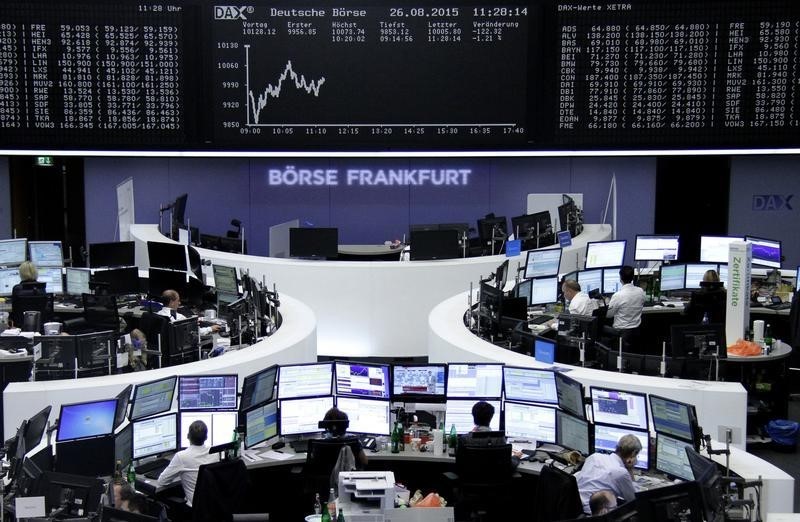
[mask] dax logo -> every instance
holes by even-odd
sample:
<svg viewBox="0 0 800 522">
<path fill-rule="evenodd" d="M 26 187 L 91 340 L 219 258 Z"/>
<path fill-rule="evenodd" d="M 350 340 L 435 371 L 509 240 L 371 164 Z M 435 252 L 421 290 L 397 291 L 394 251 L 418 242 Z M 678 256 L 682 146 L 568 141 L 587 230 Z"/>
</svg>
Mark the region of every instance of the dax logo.
<svg viewBox="0 0 800 522">
<path fill-rule="evenodd" d="M 752 211 L 776 211 L 785 210 L 792 211 L 793 209 L 791 204 L 794 194 L 783 195 L 777 194 L 766 194 L 762 195 L 753 195 L 752 202 Z"/>
<path fill-rule="evenodd" d="M 247 20 L 246 14 L 253 13 L 254 9 L 252 6 L 214 6 L 214 20 Z"/>
</svg>

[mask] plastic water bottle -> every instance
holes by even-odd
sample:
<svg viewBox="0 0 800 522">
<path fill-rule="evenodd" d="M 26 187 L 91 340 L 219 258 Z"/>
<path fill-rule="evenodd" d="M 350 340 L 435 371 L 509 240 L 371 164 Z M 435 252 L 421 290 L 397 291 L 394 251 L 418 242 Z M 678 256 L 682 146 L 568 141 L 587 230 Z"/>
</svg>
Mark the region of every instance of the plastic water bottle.
<svg viewBox="0 0 800 522">
<path fill-rule="evenodd" d="M 315 495 L 314 510 L 314 514 L 321 514 L 322 512 L 322 507 L 319 493 L 316 493 Z"/>
</svg>

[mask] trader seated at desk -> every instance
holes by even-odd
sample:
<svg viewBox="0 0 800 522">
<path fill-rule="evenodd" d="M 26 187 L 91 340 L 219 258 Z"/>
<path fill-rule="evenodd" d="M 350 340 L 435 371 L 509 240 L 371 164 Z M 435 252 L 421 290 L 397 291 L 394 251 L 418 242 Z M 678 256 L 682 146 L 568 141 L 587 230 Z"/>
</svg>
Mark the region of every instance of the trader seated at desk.
<svg viewBox="0 0 800 522">
<path fill-rule="evenodd" d="M 45 292 L 46 284 L 38 282 L 38 271 L 35 265 L 30 261 L 25 261 L 20 264 L 19 269 L 20 283 L 16 284 L 12 289 L 12 297 L 25 296 L 39 295 Z"/>
<path fill-rule="evenodd" d="M 609 490 L 618 498 L 622 498 L 627 502 L 635 499 L 635 492 L 633 478 L 633 468 L 637 460 L 638 455 L 642 448 L 641 443 L 635 435 L 627 434 L 620 438 L 613 453 L 609 454 L 601 453 L 594 453 L 587 458 L 580 472 L 575 474 L 584 512 L 591 515 L 590 500 L 595 493 L 605 490 Z"/>
<path fill-rule="evenodd" d="M 472 442 L 474 432 L 490 432 L 494 431 L 490 426 L 491 421 L 495 412 L 494 408 L 490 403 L 483 401 L 478 401 L 473 405 L 472 412 L 474 426 L 471 431 L 461 436 L 461 441 L 468 445 Z M 523 454 L 517 450 L 512 450 L 511 462 L 513 469 L 517 467 Z M 502 441 L 498 441 L 502 444 L 506 444 L 505 436 Z"/>
<path fill-rule="evenodd" d="M 163 291 L 161 298 L 164 307 L 156 313 L 159 315 L 170 318 L 171 323 L 172 322 L 186 319 L 187 317 L 177 311 L 180 305 L 181 301 L 180 295 L 177 291 L 170 289 Z M 199 328 L 199 333 L 202 337 L 220 331 L 220 326 L 215 324 L 211 326 Z"/>
<path fill-rule="evenodd" d="M 634 268 L 626 264 L 619 270 L 620 280 L 623 285 L 617 292 L 613 294 L 608 304 L 607 317 L 613 317 L 613 328 L 603 330 L 608 334 L 621 337 L 627 343 L 635 342 L 635 338 L 638 334 L 638 330 L 641 324 L 641 318 L 645 300 L 645 293 L 643 289 L 633 284 L 634 274 Z"/>
<path fill-rule="evenodd" d="M 598 308 L 598 302 L 590 297 L 587 293 L 582 291 L 579 283 L 573 279 L 566 279 L 562 284 L 562 293 L 568 304 L 568 309 L 571 314 L 578 315 L 591 316 L 594 310 Z"/>
<path fill-rule="evenodd" d="M 368 459 L 356 436 L 346 433 L 349 420 L 347 414 L 336 407 L 333 407 L 324 414 L 323 422 L 329 422 L 323 437 L 327 439 L 333 439 L 340 440 L 344 444 L 359 442 L 359 451 L 354 456 L 358 469 L 363 469 L 367 467 Z"/>
<path fill-rule="evenodd" d="M 190 444 L 187 448 L 176 453 L 168 465 L 158 477 L 157 487 L 162 487 L 173 484 L 178 478 L 182 485 L 187 505 L 191 508 L 198 475 L 198 471 L 201 465 L 212 463 L 218 460 L 218 456 L 209 454 L 209 448 L 204 445 L 208 435 L 208 430 L 206 425 L 203 421 L 197 420 L 190 424 L 187 435 Z"/>
<path fill-rule="evenodd" d="M 716 271 L 712 269 L 706 271 L 700 284 L 700 290 L 692 293 L 690 301 L 684 312 L 690 319 L 694 323 L 700 323 L 705 316 L 710 323 L 725 323 L 727 293 L 723 284 L 720 280 Z"/>
</svg>

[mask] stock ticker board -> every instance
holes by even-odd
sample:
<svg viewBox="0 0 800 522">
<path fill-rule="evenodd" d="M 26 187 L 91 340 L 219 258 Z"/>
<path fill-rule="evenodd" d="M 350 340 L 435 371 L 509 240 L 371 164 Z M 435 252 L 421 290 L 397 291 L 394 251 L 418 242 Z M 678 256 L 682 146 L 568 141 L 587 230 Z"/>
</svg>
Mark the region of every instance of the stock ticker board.
<svg viewBox="0 0 800 522">
<path fill-rule="evenodd" d="M 585 150 L 785 147 L 800 146 L 800 2 L 789 0 L 738 1 L 556 2 L 551 1 L 426 3 L 345 1 L 338 3 L 263 2 L 228 6 L 199 0 L 168 2 L 88 1 L 73 3 L 55 1 L 7 2 L 0 5 L 0 149 L 183 150 L 239 151 L 254 150 Z"/>
</svg>

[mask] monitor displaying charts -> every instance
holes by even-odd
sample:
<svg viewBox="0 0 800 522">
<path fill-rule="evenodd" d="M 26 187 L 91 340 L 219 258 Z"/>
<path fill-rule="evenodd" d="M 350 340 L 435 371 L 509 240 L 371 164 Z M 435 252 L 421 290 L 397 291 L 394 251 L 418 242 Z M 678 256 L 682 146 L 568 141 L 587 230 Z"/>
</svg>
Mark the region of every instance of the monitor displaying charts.
<svg viewBox="0 0 800 522">
<path fill-rule="evenodd" d="M 65 293 L 72 296 L 80 296 L 85 293 L 91 293 L 90 286 L 91 272 L 87 269 L 67 267 L 65 270 L 66 274 L 66 280 Z"/>
<path fill-rule="evenodd" d="M 500 398 L 502 392 L 503 372 L 501 364 L 484 363 L 453 363 L 448 365 L 448 373 L 447 394 L 448 398 L 472 397 L 493 398 Z"/>
<path fill-rule="evenodd" d="M 319 420 L 323 419 L 326 412 L 334 406 L 333 396 L 327 396 L 325 397 L 320 397 L 285 400 L 281 400 L 279 405 L 280 431 L 281 435 L 294 435 L 318 433 L 321 431 L 318 425 Z"/>
<path fill-rule="evenodd" d="M 596 290 L 602 293 L 603 277 L 603 269 L 595 269 L 593 270 L 585 270 L 577 272 L 577 282 L 581 285 L 581 290 L 587 293 L 587 294 L 593 290 Z"/>
<path fill-rule="evenodd" d="M 389 365 L 375 365 L 351 362 L 335 362 L 336 376 L 336 395 L 350 395 L 355 396 L 388 399 L 390 395 L 389 382 Z"/>
<path fill-rule="evenodd" d="M 683 264 L 678 265 L 662 265 L 660 272 L 660 290 L 663 291 L 683 290 L 685 286 L 687 266 Z"/>
<path fill-rule="evenodd" d="M 780 241 L 749 236 L 745 236 L 745 241 L 751 243 L 752 253 L 752 264 L 762 266 L 779 269 L 781 266 L 781 243 Z"/>
<path fill-rule="evenodd" d="M 506 436 L 534 441 L 552 443 L 556 443 L 556 420 L 555 416 L 556 408 L 526 404 L 507 401 L 504 406 L 505 432 Z"/>
<path fill-rule="evenodd" d="M 0 266 L 15 266 L 20 264 L 25 261 L 27 256 L 26 250 L 27 238 L 19 238 L 17 239 L 10 239 L 0 240 Z"/>
<path fill-rule="evenodd" d="M 648 430 L 647 401 L 646 394 L 594 387 L 590 387 L 590 394 L 592 402 L 593 419 L 595 423 L 609 424 L 644 430 Z"/>
<path fill-rule="evenodd" d="M 692 449 L 692 445 L 688 442 L 673 438 L 660 433 L 656 436 L 656 462 L 655 466 L 657 470 L 672 476 L 685 480 L 693 480 L 694 478 L 690 463 L 686 451 L 687 448 Z"/>
<path fill-rule="evenodd" d="M 61 241 L 30 241 L 28 245 L 30 256 L 30 261 L 34 263 L 37 267 L 62 267 L 63 263 L 62 246 Z"/>
<path fill-rule="evenodd" d="M 278 416 L 277 401 L 273 401 L 249 410 L 245 415 L 246 436 L 244 440 L 245 444 L 245 448 L 250 448 L 273 437 L 277 436 L 278 432 Z"/>
<path fill-rule="evenodd" d="M 540 250 L 534 250 L 527 253 L 526 263 L 524 277 L 526 278 L 558 276 L 562 251 L 559 247 L 554 249 Z"/>
<path fill-rule="evenodd" d="M 540 305 L 553 303 L 557 302 L 558 298 L 559 281 L 557 276 L 555 277 L 550 277 L 531 279 L 532 282 L 529 305 Z"/>
<path fill-rule="evenodd" d="M 46 283 L 45 291 L 48 293 L 57 294 L 64 294 L 62 271 L 60 267 L 46 267 L 38 269 L 38 276 L 37 281 Z"/>
<path fill-rule="evenodd" d="M 635 430 L 628 428 L 617 426 L 608 426 L 600 424 L 595 424 L 594 429 L 594 445 L 595 451 L 610 453 L 615 451 L 619 439 L 626 435 L 631 434 L 637 437 L 641 444 L 642 448 L 637 457 L 637 461 L 634 467 L 645 470 L 649 469 L 649 435 L 648 431 Z"/>
<path fill-rule="evenodd" d="M 670 399 L 653 395 L 649 395 L 651 414 L 655 431 L 669 436 L 682 439 L 688 441 L 694 441 L 695 437 L 696 415 L 695 406 Z"/>
<path fill-rule="evenodd" d="M 635 261 L 673 261 L 678 259 L 679 245 L 679 235 L 637 235 L 635 245 L 635 253 L 634 257 Z"/>
<path fill-rule="evenodd" d="M 476 402 L 475 400 L 451 399 L 446 401 L 445 420 L 445 432 L 449 433 L 450 427 L 455 425 L 457 434 L 463 434 L 471 431 L 475 426 L 472 414 L 472 408 Z M 500 431 L 500 400 L 490 400 L 485 402 L 487 402 L 493 406 L 495 412 L 490 423 L 490 427 L 492 431 Z"/>
<path fill-rule="evenodd" d="M 133 404 L 130 416 L 131 421 L 165 412 L 171 409 L 177 377 L 171 375 L 170 377 L 136 385 L 133 394 Z"/>
<path fill-rule="evenodd" d="M 592 424 L 586 420 L 579 418 L 561 410 L 556 410 L 556 444 L 568 449 L 577 451 L 584 455 L 589 455 L 593 448 L 591 444 L 592 438 Z"/>
<path fill-rule="evenodd" d="M 232 410 L 237 408 L 238 374 L 218 375 L 179 376 L 179 410 Z"/>
<path fill-rule="evenodd" d="M 686 264 L 686 271 L 685 288 L 690 289 L 698 289 L 701 287 L 700 283 L 701 283 L 705 274 L 709 270 L 717 270 L 718 265 L 712 264 Z"/>
<path fill-rule="evenodd" d="M 586 414 L 584 404 L 584 388 L 581 383 L 567 376 L 560 372 L 555 372 L 555 378 L 558 406 L 562 409 L 582 419 L 586 419 Z"/>
<path fill-rule="evenodd" d="M 392 398 L 396 400 L 427 398 L 431 400 L 444 399 L 446 394 L 446 379 L 447 375 L 446 365 L 392 365 Z"/>
<path fill-rule="evenodd" d="M 13 292 L 13 287 L 21 282 L 20 281 L 19 269 L 15 267 L 16 268 L 0 268 L 0 296 L 11 296 Z"/>
<path fill-rule="evenodd" d="M 138 420 L 132 423 L 132 440 L 133 448 L 132 457 L 136 459 L 163 453 L 177 449 L 177 435 L 178 431 L 177 422 L 177 414 L 172 413 L 151 418 Z"/>
<path fill-rule="evenodd" d="M 591 269 L 611 267 L 617 267 L 623 265 L 627 240 L 617 240 L 619 241 L 588 242 L 587 246 L 585 262 L 585 269 Z"/>
<path fill-rule="evenodd" d="M 557 398 L 554 372 L 551 370 L 504 366 L 503 371 L 504 392 L 506 400 L 553 404 L 557 404 Z"/>
<path fill-rule="evenodd" d="M 253 374 L 246 376 L 243 383 L 240 404 L 240 410 L 245 411 L 254 406 L 272 401 L 278 369 L 278 365 L 274 365 Z"/>
<path fill-rule="evenodd" d="M 363 434 L 385 435 L 389 435 L 391 430 L 389 400 L 381 400 L 350 397 L 338 397 L 336 402 L 338 409 L 346 413 L 348 417 L 349 423 L 348 432 Z"/>
<path fill-rule="evenodd" d="M 620 290 L 623 284 L 620 279 L 619 269 L 617 268 L 603 269 L 603 294 L 613 294 Z"/>
<path fill-rule="evenodd" d="M 701 236 L 700 241 L 700 262 L 707 263 L 728 263 L 729 255 L 729 249 L 730 243 L 744 241 L 744 237 L 740 236 L 736 237 L 718 236 Z"/>
<path fill-rule="evenodd" d="M 193 422 L 198 420 L 204 422 L 208 431 L 208 438 L 206 442 L 209 446 L 214 446 L 226 443 L 231 441 L 233 436 L 233 432 L 236 428 L 238 423 L 238 412 L 234 411 L 181 411 L 180 416 L 181 448 L 187 448 L 190 444 L 188 437 L 188 428 Z"/>
<path fill-rule="evenodd" d="M 327 395 L 331 394 L 333 375 L 333 363 L 318 363 L 320 364 L 290 365 L 280 367 L 279 373 L 278 398 L 283 399 Z"/>
</svg>

